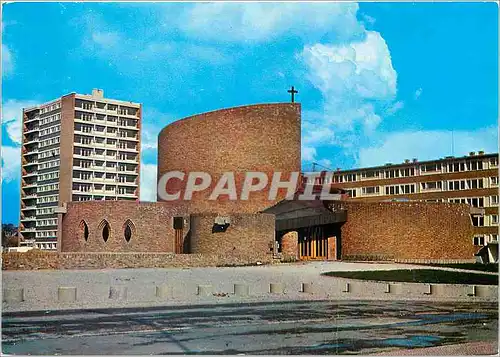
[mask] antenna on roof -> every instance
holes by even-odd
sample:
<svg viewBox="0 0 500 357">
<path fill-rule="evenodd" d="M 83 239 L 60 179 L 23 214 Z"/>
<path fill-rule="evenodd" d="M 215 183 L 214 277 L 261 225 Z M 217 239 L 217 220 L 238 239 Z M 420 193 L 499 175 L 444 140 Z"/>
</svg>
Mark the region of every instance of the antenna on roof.
<svg viewBox="0 0 500 357">
<path fill-rule="evenodd" d="M 454 156 L 454 132 L 453 127 L 451 132 L 452 138 L 451 147 L 452 149 L 452 156 Z"/>
</svg>

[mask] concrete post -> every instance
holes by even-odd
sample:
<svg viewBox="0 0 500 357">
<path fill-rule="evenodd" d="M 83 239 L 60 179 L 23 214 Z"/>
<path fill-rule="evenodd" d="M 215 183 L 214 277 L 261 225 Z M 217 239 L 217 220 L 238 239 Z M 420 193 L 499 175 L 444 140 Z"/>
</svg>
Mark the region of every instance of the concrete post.
<svg viewBox="0 0 500 357">
<path fill-rule="evenodd" d="M 313 283 L 302 283 L 302 288 L 301 292 L 306 293 L 310 293 L 310 294 L 314 293 Z"/>
<path fill-rule="evenodd" d="M 202 296 L 209 296 L 213 294 L 213 287 L 210 285 L 198 285 L 197 290 L 197 295 Z"/>
<path fill-rule="evenodd" d="M 279 294 L 283 294 L 284 292 L 284 288 L 283 284 L 279 283 L 270 283 L 270 293 Z"/>
<path fill-rule="evenodd" d="M 173 287 L 169 285 L 162 285 L 160 286 L 156 286 L 156 297 L 159 298 L 172 298 L 173 296 Z"/>
<path fill-rule="evenodd" d="M 121 300 L 125 300 L 127 297 L 127 287 L 123 286 L 113 286 L 111 287 L 110 288 L 109 295 L 109 299 Z"/>
<path fill-rule="evenodd" d="M 16 288 L 12 289 L 7 289 L 3 290 L 3 301 L 7 302 L 8 303 L 16 303 L 24 301 L 24 289 L 22 288 Z"/>
<path fill-rule="evenodd" d="M 75 287 L 59 287 L 58 290 L 58 301 L 61 302 L 72 302 L 76 301 L 77 297 L 77 288 Z"/>
<path fill-rule="evenodd" d="M 244 284 L 234 284 L 234 295 L 243 296 L 248 296 L 249 294 L 249 286 Z"/>
</svg>

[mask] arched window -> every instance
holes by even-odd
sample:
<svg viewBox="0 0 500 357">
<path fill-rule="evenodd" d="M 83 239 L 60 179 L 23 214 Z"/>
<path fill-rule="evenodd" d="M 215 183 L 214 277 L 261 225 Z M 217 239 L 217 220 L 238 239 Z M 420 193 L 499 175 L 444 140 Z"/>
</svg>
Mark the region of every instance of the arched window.
<svg viewBox="0 0 500 357">
<path fill-rule="evenodd" d="M 102 233 L 102 237 L 104 241 L 106 243 L 110 235 L 110 227 L 109 223 L 105 220 L 102 220 L 100 224 L 99 223 L 98 231 L 99 229 Z"/>
<path fill-rule="evenodd" d="M 86 242 L 88 239 L 89 235 L 89 231 L 88 226 L 84 220 L 82 220 L 79 226 L 82 232 L 83 236 Z"/>
<path fill-rule="evenodd" d="M 128 220 L 124 223 L 123 230 L 125 239 L 128 243 L 130 241 L 132 237 L 135 233 L 135 226 L 131 220 L 127 219 Z"/>
</svg>

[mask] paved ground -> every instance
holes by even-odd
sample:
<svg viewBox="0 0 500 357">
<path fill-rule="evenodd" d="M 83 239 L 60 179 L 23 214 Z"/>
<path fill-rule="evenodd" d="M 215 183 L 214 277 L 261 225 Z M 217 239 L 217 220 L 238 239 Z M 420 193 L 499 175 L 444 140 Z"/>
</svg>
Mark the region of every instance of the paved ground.
<svg viewBox="0 0 500 357">
<path fill-rule="evenodd" d="M 85 308 L 108 308 L 140 306 L 156 306 L 237 301 L 244 302 L 313 299 L 406 299 L 426 299 L 447 300 L 442 296 L 429 296 L 417 291 L 415 296 L 406 298 L 405 294 L 384 294 L 385 284 L 379 283 L 375 288 L 366 283 L 361 289 L 354 287 L 349 294 L 342 293 L 343 279 L 320 276 L 321 272 L 334 271 L 367 270 L 412 268 L 417 269 L 429 268 L 425 266 L 384 263 L 310 262 L 312 263 L 221 268 L 157 269 L 133 269 L 26 271 L 6 271 L 2 273 L 3 289 L 16 288 L 24 288 L 25 301 L 21 303 L 3 304 L 3 311 L 24 311 Z M 233 293 L 233 283 L 244 283 L 249 286 L 250 296 L 246 298 L 237 298 L 233 297 L 200 299 L 196 294 L 197 284 L 211 284 L 215 292 Z M 73 286 L 78 288 L 78 302 L 70 304 L 57 303 L 57 288 L 61 286 Z M 109 286 L 126 286 L 128 291 L 127 300 L 109 300 Z M 155 294 L 156 285 L 173 285 L 174 295 L 171 299 L 156 299 Z M 269 296 L 269 283 L 284 283 L 286 295 Z M 314 282 L 316 290 L 321 293 L 308 296 L 300 293 L 301 283 Z"/>
<path fill-rule="evenodd" d="M 464 343 L 482 346 L 481 353 L 493 354 L 497 352 L 498 322 L 498 306 L 493 303 L 462 303 L 371 301 L 313 301 L 309 302 L 278 302 L 270 303 L 134 309 L 43 312 L 21 312 L 4 314 L 2 321 L 3 352 L 10 354 L 61 354 L 65 355 L 86 354 L 245 354 L 362 354 L 386 352 L 391 353 L 401 352 L 408 354 L 408 349 L 425 347 L 446 346 Z M 433 352 L 446 351 L 439 348 Z"/>
</svg>

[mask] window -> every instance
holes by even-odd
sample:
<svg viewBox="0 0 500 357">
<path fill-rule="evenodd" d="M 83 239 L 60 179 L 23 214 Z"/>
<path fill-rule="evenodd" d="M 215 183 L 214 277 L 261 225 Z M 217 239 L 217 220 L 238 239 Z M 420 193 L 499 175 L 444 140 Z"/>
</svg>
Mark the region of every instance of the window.
<svg viewBox="0 0 500 357">
<path fill-rule="evenodd" d="M 98 231 L 99 229 L 102 233 L 102 237 L 105 243 L 109 239 L 110 233 L 110 228 L 109 223 L 105 220 L 104 220 L 99 224 Z"/>
<path fill-rule="evenodd" d="M 493 195 L 495 196 L 490 196 L 490 204 L 493 205 L 498 205 L 498 195 Z"/>
<path fill-rule="evenodd" d="M 473 244 L 476 246 L 484 246 L 484 236 L 475 236 L 473 239 Z"/>
<path fill-rule="evenodd" d="M 135 232 L 135 227 L 132 221 L 128 219 L 127 220 L 124 225 L 124 237 L 127 242 L 129 242 Z"/>
<path fill-rule="evenodd" d="M 493 167 L 497 167 L 498 165 L 498 157 L 493 157 L 491 158 L 490 159 L 490 166 Z"/>
<path fill-rule="evenodd" d="M 491 215 L 491 224 L 494 225 L 498 225 L 498 215 Z"/>
<path fill-rule="evenodd" d="M 441 171 L 441 165 L 439 164 L 426 164 L 421 166 L 421 171 L 424 172 L 434 172 Z"/>
<path fill-rule="evenodd" d="M 493 187 L 498 186 L 498 177 L 496 176 L 492 177 L 490 177 L 490 185 Z"/>
<path fill-rule="evenodd" d="M 414 170 L 415 172 L 414 168 L 406 168 L 401 170 L 401 176 L 404 177 L 413 176 L 415 175 Z"/>
<path fill-rule="evenodd" d="M 351 190 L 346 190 L 349 197 L 353 198 L 356 197 L 356 190 L 354 189 L 349 189 Z"/>
<path fill-rule="evenodd" d="M 472 220 L 473 226 L 478 227 L 483 227 L 484 225 L 484 216 L 471 216 Z"/>
<path fill-rule="evenodd" d="M 363 195 L 367 195 L 379 193 L 379 188 L 378 186 L 374 186 L 372 187 L 363 187 L 362 189 L 362 193 Z"/>
<path fill-rule="evenodd" d="M 362 172 L 362 178 L 378 178 L 379 176 L 379 171 L 370 170 L 368 171 Z"/>
<path fill-rule="evenodd" d="M 440 181 L 436 181 L 438 182 L 425 182 L 421 183 L 422 190 L 432 190 L 441 189 L 442 187 L 442 182 Z"/>
</svg>

